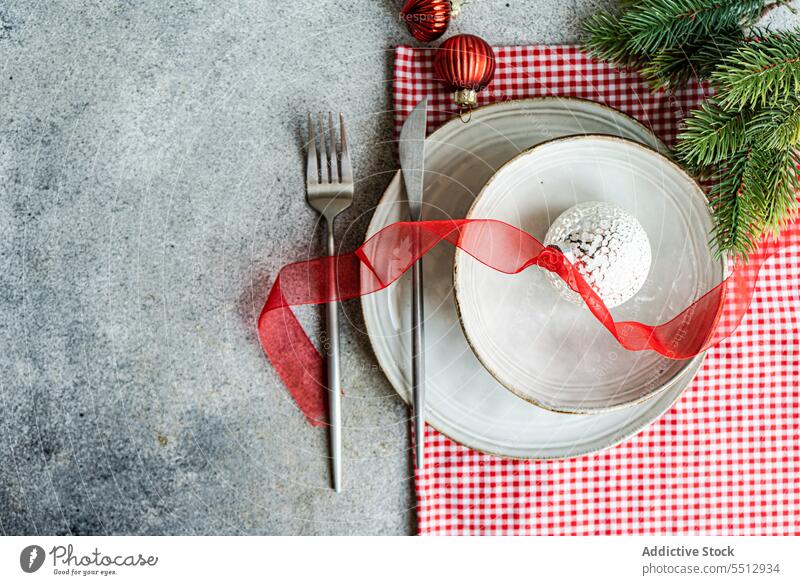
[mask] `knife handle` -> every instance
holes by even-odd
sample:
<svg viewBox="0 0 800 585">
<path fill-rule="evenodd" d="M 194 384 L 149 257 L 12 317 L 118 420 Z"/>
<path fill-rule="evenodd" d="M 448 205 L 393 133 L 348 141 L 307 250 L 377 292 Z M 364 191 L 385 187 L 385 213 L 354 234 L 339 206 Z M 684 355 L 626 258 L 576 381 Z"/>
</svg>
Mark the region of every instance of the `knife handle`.
<svg viewBox="0 0 800 585">
<path fill-rule="evenodd" d="M 424 341 L 424 308 L 422 291 L 423 287 L 423 273 L 422 258 L 412 265 L 412 392 L 416 455 L 416 467 L 421 470 L 424 465 L 425 411 L 425 364 Z"/>
</svg>

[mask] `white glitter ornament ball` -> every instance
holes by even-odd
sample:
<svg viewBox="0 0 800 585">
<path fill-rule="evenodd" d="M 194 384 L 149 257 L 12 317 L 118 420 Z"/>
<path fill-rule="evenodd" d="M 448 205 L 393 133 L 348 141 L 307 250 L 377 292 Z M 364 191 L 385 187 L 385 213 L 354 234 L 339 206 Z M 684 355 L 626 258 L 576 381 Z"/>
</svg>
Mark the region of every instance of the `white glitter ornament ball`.
<svg viewBox="0 0 800 585">
<path fill-rule="evenodd" d="M 651 264 L 651 249 L 646 233 L 637 219 L 615 205 L 603 202 L 585 202 L 569 208 L 552 223 L 545 237 L 545 245 L 556 245 L 578 269 L 584 278 L 594 289 L 608 308 L 620 305 L 635 295 L 645 283 Z M 569 288 L 563 280 L 552 272 L 548 272 L 549 277 L 565 299 L 581 304 L 581 297 Z"/>
</svg>

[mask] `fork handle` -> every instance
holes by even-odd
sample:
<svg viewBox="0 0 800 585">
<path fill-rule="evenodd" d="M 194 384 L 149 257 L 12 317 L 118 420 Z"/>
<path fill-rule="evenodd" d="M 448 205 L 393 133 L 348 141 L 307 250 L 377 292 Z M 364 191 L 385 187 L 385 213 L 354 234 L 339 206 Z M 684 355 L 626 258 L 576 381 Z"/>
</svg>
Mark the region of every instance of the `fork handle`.
<svg viewBox="0 0 800 585">
<path fill-rule="evenodd" d="M 327 343 L 326 348 L 330 437 L 330 444 L 332 467 L 332 481 L 334 490 L 339 493 L 342 487 L 341 476 L 342 443 L 341 422 L 341 399 L 339 345 L 338 312 L 338 302 L 330 301 L 326 307 L 326 313 Z M 335 257 L 334 226 L 333 220 L 327 220 L 327 238 L 328 256 Z M 336 273 L 335 266 L 331 264 L 329 275 L 329 290 L 330 298 L 335 298 L 336 292 Z"/>
<path fill-rule="evenodd" d="M 416 455 L 416 466 L 420 471 L 424 466 L 425 412 L 425 364 L 424 341 L 424 317 L 422 263 L 421 258 L 412 265 L 412 392 Z"/>
</svg>

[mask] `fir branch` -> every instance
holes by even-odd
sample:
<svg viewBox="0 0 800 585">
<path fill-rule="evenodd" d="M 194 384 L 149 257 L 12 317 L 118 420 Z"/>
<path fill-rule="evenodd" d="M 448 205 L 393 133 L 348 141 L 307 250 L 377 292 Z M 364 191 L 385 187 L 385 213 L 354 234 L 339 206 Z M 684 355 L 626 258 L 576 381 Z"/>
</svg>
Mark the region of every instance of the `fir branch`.
<svg viewBox="0 0 800 585">
<path fill-rule="evenodd" d="M 765 232 L 777 235 L 796 211 L 798 191 L 800 184 L 797 167 L 798 161 L 797 153 L 794 149 L 784 150 L 754 149 L 753 163 L 744 185 L 750 192 L 752 198 L 760 203 L 762 207 L 759 211 L 759 234 Z"/>
<path fill-rule="evenodd" d="M 738 151 L 728 159 L 727 164 L 720 166 L 714 174 L 714 183 L 708 194 L 710 204 L 716 220 L 712 236 L 712 244 L 718 257 L 730 253 L 745 257 L 754 250 L 760 237 L 759 222 L 759 207 L 751 196 L 752 192 L 746 188 L 746 178 L 751 161 L 752 153 L 750 149 L 743 149 Z"/>
<path fill-rule="evenodd" d="M 690 79 L 694 77 L 701 80 L 708 78 L 723 59 L 732 53 L 744 40 L 744 33 L 737 27 L 721 31 L 719 37 L 704 37 L 680 47 L 666 48 L 657 52 L 649 61 L 645 61 L 641 66 L 640 72 L 653 90 L 663 90 L 682 87 L 686 85 Z"/>
<path fill-rule="evenodd" d="M 711 165 L 722 162 L 748 146 L 745 127 L 750 112 L 727 111 L 720 107 L 716 99 L 712 98 L 701 104 L 699 109 L 693 110 L 685 121 L 683 130 L 678 136 L 678 142 L 675 149 L 678 159 L 692 171 L 701 171 Z"/>
<path fill-rule="evenodd" d="M 786 150 L 797 148 L 800 143 L 800 96 L 793 96 L 782 104 L 774 107 L 760 110 L 752 116 L 747 128 L 748 139 L 754 144 L 762 148 Z"/>
<path fill-rule="evenodd" d="M 596 58 L 639 69 L 653 89 L 664 89 L 684 85 L 693 75 L 704 80 L 723 58 L 729 55 L 744 38 L 741 25 L 750 22 L 755 14 L 775 0 L 629 0 L 622 3 L 622 14 L 602 11 L 588 18 L 583 28 L 587 36 L 585 46 Z M 679 20 L 670 20 L 673 14 Z"/>
<path fill-rule="evenodd" d="M 757 41 L 744 44 L 723 60 L 716 72 L 711 77 L 711 81 L 719 88 L 721 106 L 742 109 L 747 107 L 766 106 L 773 106 L 784 100 L 786 95 L 797 95 L 800 91 L 800 36 L 796 30 L 773 33 Z"/>
<path fill-rule="evenodd" d="M 718 255 L 729 253 L 745 258 L 754 250 L 765 233 L 777 234 L 797 211 L 797 194 L 800 187 L 797 168 L 800 159 L 796 150 L 776 150 L 753 148 L 747 148 L 738 151 L 729 158 L 726 164 L 718 166 L 714 176 L 714 184 L 709 193 L 709 199 L 716 223 L 713 235 L 713 245 Z"/>
<path fill-rule="evenodd" d="M 746 42 L 746 37 L 741 28 L 733 27 L 732 28 L 720 30 L 713 38 L 704 38 L 702 43 L 698 46 L 697 53 L 694 59 L 697 64 L 698 69 L 703 73 L 697 76 L 702 79 L 708 78 L 719 64 L 741 46 L 742 43 Z"/>
<path fill-rule="evenodd" d="M 632 5 L 619 20 L 620 25 L 630 32 L 629 48 L 639 53 L 651 54 L 665 47 L 679 47 L 696 39 L 713 36 L 721 31 L 754 23 L 760 16 L 766 5 L 773 3 L 765 0 L 643 0 Z"/>
<path fill-rule="evenodd" d="M 641 52 L 631 50 L 630 46 L 631 40 L 631 31 L 622 26 L 618 17 L 608 11 L 601 11 L 588 18 L 583 25 L 584 31 L 587 35 L 585 46 L 594 56 L 601 60 L 610 61 L 620 65 L 634 67 L 643 63 L 646 55 Z"/>
</svg>

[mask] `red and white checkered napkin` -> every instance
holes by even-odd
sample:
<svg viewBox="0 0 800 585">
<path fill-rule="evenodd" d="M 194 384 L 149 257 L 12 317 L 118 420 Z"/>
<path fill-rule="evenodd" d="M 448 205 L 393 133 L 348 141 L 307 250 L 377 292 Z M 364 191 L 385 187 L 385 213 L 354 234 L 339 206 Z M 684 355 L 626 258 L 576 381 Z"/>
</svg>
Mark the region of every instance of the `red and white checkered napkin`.
<svg viewBox="0 0 800 585">
<path fill-rule="evenodd" d="M 749 312 L 735 335 L 710 352 L 697 378 L 673 408 L 651 427 L 619 446 L 595 455 L 560 461 L 536 462 L 508 460 L 475 452 L 452 441 L 428 426 L 426 438 L 426 468 L 417 481 L 419 529 L 422 534 L 629 534 L 657 533 L 754 534 L 800 534 L 800 245 L 794 245 L 766 262 Z M 573 46 L 496 47 L 497 70 L 494 82 L 479 95 L 482 104 L 501 100 L 547 95 L 582 97 L 607 104 L 639 119 L 668 144 L 673 143 L 680 118 L 703 98 L 700 85 L 672 96 L 651 94 L 636 74 L 598 63 Z M 432 76 L 432 50 L 401 47 L 396 50 L 394 92 L 397 130 L 414 104 L 426 96 L 431 100 L 430 126 L 434 129 L 453 115 L 450 95 Z"/>
</svg>

